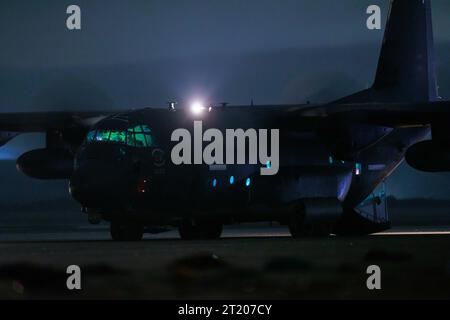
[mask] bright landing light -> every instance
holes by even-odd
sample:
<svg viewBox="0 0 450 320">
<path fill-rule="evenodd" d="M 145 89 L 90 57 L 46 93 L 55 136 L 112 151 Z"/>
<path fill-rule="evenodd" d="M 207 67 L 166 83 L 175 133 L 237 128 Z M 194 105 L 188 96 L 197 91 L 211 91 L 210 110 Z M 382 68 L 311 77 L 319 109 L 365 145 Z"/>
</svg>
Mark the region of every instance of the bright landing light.
<svg viewBox="0 0 450 320">
<path fill-rule="evenodd" d="M 204 112 L 205 108 L 206 109 L 204 105 L 201 102 L 197 101 L 198 102 L 194 102 L 191 106 L 191 112 L 195 115 L 199 115 Z"/>
</svg>

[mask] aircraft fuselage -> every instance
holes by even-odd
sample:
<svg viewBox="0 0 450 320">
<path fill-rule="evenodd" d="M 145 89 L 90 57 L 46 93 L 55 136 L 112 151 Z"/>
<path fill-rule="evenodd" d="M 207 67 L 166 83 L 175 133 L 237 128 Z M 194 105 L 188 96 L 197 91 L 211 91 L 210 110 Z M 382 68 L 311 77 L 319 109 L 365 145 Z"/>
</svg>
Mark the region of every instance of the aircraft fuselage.
<svg viewBox="0 0 450 320">
<path fill-rule="evenodd" d="M 158 115 L 148 113 L 145 109 L 107 118 L 99 123 L 92 132 L 111 132 L 144 125 L 151 130 L 152 144 L 146 147 L 131 146 L 125 143 L 93 139 L 83 144 L 78 152 L 75 172 L 71 180 L 71 193 L 87 210 L 100 212 L 105 219 L 113 219 L 118 216 L 143 221 L 151 225 L 165 225 L 189 216 L 213 216 L 225 221 L 244 221 L 285 220 L 292 210 L 296 210 L 299 202 L 319 201 L 326 204 L 326 209 L 332 213 L 326 218 L 334 221 L 340 218 L 345 207 L 353 208 L 366 198 L 400 163 L 408 147 L 423 138 L 429 129 L 407 129 L 381 130 L 376 126 L 364 128 L 364 137 L 350 137 L 353 141 L 345 141 L 341 128 L 332 126 L 320 127 L 311 122 L 292 130 L 288 116 L 271 108 L 259 110 L 249 107 L 247 111 L 217 108 L 195 117 L 180 111 L 173 112 L 164 110 Z M 174 164 L 171 158 L 171 152 L 178 142 L 171 139 L 174 131 L 181 128 L 190 132 L 192 139 L 196 139 L 194 121 L 201 121 L 203 131 L 213 128 L 225 133 L 227 129 L 275 129 L 279 130 L 279 169 L 275 175 L 261 175 L 261 168 L 273 164 L 263 162 L 240 164 Z M 333 141 L 330 137 L 330 130 L 336 130 Z M 248 143 L 245 158 L 250 159 Z M 348 143 L 355 147 L 348 153 Z M 209 143 L 203 141 L 202 151 Z M 312 210 L 312 215 L 323 210 Z"/>
</svg>

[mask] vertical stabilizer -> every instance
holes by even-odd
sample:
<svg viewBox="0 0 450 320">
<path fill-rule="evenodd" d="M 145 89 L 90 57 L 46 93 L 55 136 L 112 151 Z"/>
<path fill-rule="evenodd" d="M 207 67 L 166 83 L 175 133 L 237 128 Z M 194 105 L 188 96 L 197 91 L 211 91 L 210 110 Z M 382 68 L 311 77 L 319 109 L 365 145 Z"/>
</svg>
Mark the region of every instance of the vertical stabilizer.
<svg viewBox="0 0 450 320">
<path fill-rule="evenodd" d="M 434 101 L 438 99 L 436 75 L 431 7 L 430 0 L 392 0 L 391 4 L 375 79 L 373 86 L 370 88 L 339 100 L 340 103 L 385 102 L 423 102 Z"/>
</svg>

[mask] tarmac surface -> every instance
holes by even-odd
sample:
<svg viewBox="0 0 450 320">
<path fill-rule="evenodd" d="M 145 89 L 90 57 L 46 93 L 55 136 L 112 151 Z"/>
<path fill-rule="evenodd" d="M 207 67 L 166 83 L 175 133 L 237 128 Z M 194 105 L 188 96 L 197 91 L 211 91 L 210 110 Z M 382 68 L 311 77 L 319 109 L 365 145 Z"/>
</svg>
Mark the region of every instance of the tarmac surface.
<svg viewBox="0 0 450 320">
<path fill-rule="evenodd" d="M 7 299 L 49 298 L 68 299 L 78 298 L 85 299 L 195 299 L 199 298 L 290 299 L 406 299 L 410 298 L 439 299 L 450 299 L 450 227 L 402 228 L 379 234 L 362 237 L 336 237 L 291 239 L 286 228 L 265 226 L 239 226 L 225 229 L 223 239 L 210 241 L 181 241 L 175 231 L 154 235 L 148 235 L 142 242 L 110 242 L 108 229 L 102 225 L 93 227 L 32 228 L 5 226 L 0 227 L 0 298 Z M 82 291 L 69 291 L 66 286 L 67 275 L 66 268 L 70 265 L 79 265 L 82 273 Z M 371 265 L 378 265 L 381 271 L 381 290 L 369 290 L 366 283 L 369 276 L 366 268 Z"/>
</svg>

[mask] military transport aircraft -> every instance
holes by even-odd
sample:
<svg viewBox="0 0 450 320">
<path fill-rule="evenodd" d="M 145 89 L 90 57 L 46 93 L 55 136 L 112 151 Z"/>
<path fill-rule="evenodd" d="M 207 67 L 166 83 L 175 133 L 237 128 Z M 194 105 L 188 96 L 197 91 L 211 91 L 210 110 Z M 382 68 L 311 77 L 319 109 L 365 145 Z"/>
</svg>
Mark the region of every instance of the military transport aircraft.
<svg viewBox="0 0 450 320">
<path fill-rule="evenodd" d="M 1 143 L 5 144 L 18 134 L 25 132 L 46 132 L 46 148 L 25 153 L 17 161 L 17 168 L 28 176 L 41 179 L 68 179 L 70 193 L 93 223 L 105 220 L 110 222 L 112 239 L 117 240 L 140 240 L 144 233 L 168 227 L 178 227 L 182 239 L 220 238 L 223 224 L 259 221 L 276 221 L 289 226 L 292 236 L 339 234 L 366 234 L 386 229 L 389 225 L 384 196 L 372 193 L 404 159 L 414 168 L 425 171 L 450 171 L 450 102 L 439 101 L 434 65 L 434 52 L 430 0 L 393 0 L 391 6 L 373 87 L 333 102 L 320 105 L 229 106 L 198 107 L 193 114 L 189 108 L 147 108 L 118 113 L 104 112 L 70 112 L 6 113 L 0 114 Z M 177 142 L 172 139 L 173 131 L 183 127 L 195 136 L 194 121 L 202 121 L 203 130 L 214 128 L 220 131 L 236 128 L 246 130 L 252 128 L 279 129 L 279 160 L 277 174 L 260 175 L 261 164 L 175 164 L 171 158 L 171 151 Z M 269 160 L 265 166 L 269 169 L 272 164 Z"/>
</svg>

